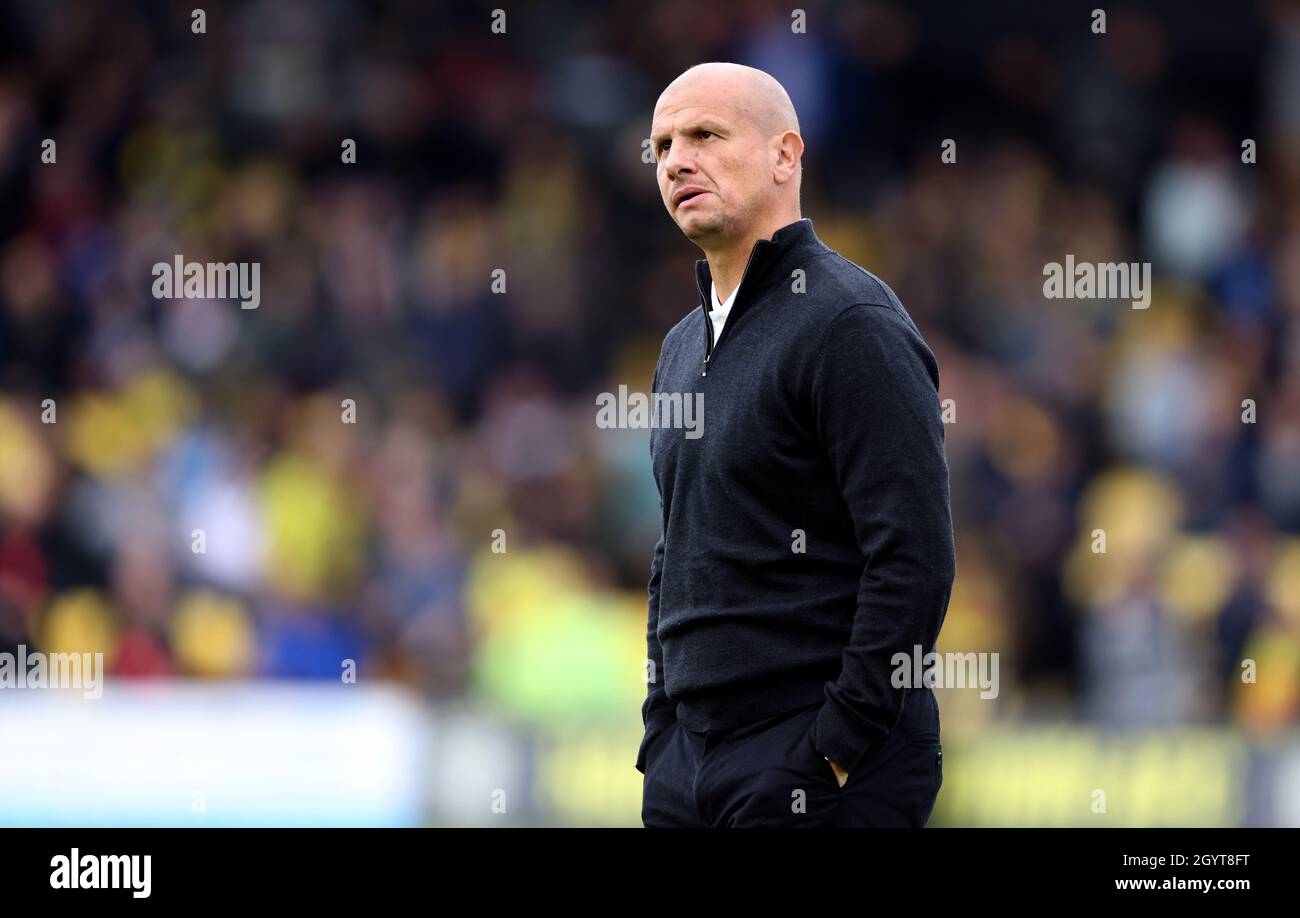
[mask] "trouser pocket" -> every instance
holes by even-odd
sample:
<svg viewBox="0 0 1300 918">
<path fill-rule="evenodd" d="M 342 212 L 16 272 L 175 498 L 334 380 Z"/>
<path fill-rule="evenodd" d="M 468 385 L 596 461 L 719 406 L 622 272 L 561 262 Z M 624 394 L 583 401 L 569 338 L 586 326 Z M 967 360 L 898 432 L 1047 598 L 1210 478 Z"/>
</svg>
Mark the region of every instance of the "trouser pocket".
<svg viewBox="0 0 1300 918">
<path fill-rule="evenodd" d="M 922 827 L 927 823 L 935 805 L 943 779 L 943 751 L 939 733 L 925 732 L 909 736 L 909 745 L 917 762 L 914 767 L 916 772 L 916 809 L 915 824 Z"/>
<path fill-rule="evenodd" d="M 667 725 L 645 735 L 639 749 L 636 768 L 644 774 L 652 764 L 653 757 L 660 740 L 670 733 L 677 725 L 678 721 L 674 720 Z"/>
</svg>

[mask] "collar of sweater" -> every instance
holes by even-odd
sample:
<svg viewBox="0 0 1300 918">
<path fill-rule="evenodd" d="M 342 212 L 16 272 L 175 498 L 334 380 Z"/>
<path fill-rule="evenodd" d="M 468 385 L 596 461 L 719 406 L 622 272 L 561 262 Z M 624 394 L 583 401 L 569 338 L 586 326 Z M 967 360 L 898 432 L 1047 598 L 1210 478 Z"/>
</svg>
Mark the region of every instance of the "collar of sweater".
<svg viewBox="0 0 1300 918">
<path fill-rule="evenodd" d="M 755 242 L 744 273 L 734 295 L 729 317 L 741 306 L 740 292 L 745 291 L 747 300 L 750 293 L 790 276 L 793 270 L 814 254 L 831 251 L 815 234 L 811 218 L 804 217 L 777 230 L 770 239 L 760 239 Z M 707 314 L 711 308 L 711 290 L 713 282 L 707 259 L 696 260 L 696 276 L 701 306 Z"/>
</svg>

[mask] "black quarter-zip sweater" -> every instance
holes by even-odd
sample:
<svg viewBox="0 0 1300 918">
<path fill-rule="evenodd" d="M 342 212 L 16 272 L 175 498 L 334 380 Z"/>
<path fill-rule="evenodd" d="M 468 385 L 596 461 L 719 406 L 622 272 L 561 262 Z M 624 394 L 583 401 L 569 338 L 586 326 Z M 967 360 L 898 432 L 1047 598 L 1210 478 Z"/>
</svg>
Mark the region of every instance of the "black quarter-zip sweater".
<svg viewBox="0 0 1300 918">
<path fill-rule="evenodd" d="M 662 504 L 662 534 L 654 553 L 649 584 L 648 651 L 655 666 L 642 712 L 646 729 L 636 765 L 643 772 L 648 743 L 676 719 L 693 730 L 723 730 L 824 699 L 810 734 L 815 748 L 849 772 L 881 741 L 901 716 L 905 690 L 891 683 L 894 653 L 931 652 L 945 616 L 956 565 L 936 361 L 899 299 L 883 282 L 825 245 L 805 217 L 756 242 L 718 342 L 712 341 L 710 273 L 706 259 L 695 263 L 700 305 L 668 332 L 653 376 L 653 393 L 703 394 L 702 435 L 666 425 L 651 429 L 651 461 Z"/>
</svg>

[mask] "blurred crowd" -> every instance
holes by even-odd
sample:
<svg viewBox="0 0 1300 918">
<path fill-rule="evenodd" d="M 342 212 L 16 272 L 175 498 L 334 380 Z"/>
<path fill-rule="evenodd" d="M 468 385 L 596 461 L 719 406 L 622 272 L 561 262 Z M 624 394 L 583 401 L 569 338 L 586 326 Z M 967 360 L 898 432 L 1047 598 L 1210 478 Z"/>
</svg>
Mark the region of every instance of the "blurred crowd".
<svg viewBox="0 0 1300 918">
<path fill-rule="evenodd" d="M 643 692 L 646 580 L 659 521 L 645 431 L 596 428 L 596 393 L 647 389 L 662 335 L 697 303 L 692 265 L 699 254 L 667 217 L 641 146 L 659 90 L 687 66 L 733 59 L 772 72 L 793 96 L 805 138 L 804 209 L 822 240 L 890 282 L 922 329 L 941 366 L 959 571 L 939 650 L 1000 652 L 1001 703 L 944 699 L 945 728 L 1062 710 L 1110 726 L 1227 722 L 1264 734 L 1300 718 L 1300 5 L 1198 4 L 1111 5 L 1105 34 L 1094 34 L 1088 6 L 869 2 L 808 7 L 804 34 L 778 4 L 617 3 L 508 6 L 505 34 L 492 32 L 492 5 L 264 1 L 207 7 L 204 33 L 180 3 L 6 3 L 0 28 L 0 649 L 104 650 L 110 674 L 139 677 L 347 679 L 397 679 L 434 698 L 478 700 L 528 720 L 635 719 Z M 181 254 L 188 261 L 261 263 L 261 304 L 153 298 L 151 267 Z M 1077 261 L 1152 263 L 1152 304 L 1043 297 L 1043 266 L 1072 254 Z"/>
</svg>

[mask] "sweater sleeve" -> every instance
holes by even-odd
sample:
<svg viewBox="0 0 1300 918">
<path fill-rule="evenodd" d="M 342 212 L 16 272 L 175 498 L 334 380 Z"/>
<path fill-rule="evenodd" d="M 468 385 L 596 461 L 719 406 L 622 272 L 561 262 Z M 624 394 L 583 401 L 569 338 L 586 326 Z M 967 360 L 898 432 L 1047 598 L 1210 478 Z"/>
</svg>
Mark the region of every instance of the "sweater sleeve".
<svg viewBox="0 0 1300 918">
<path fill-rule="evenodd" d="M 842 311 L 830 325 L 814 364 L 811 391 L 814 426 L 850 514 L 863 563 L 852 626 L 838 679 L 825 685 L 825 701 L 810 732 L 814 747 L 849 773 L 879 745 L 901 716 L 905 689 L 891 684 L 894 654 L 931 651 L 945 615 L 955 571 L 955 552 L 949 502 L 949 484 L 935 359 L 909 318 L 890 306 L 859 304 Z"/>
<path fill-rule="evenodd" d="M 651 664 L 647 686 L 647 694 L 642 706 L 642 719 L 645 730 L 635 766 L 644 773 L 644 760 L 648 741 L 664 727 L 671 725 L 676 719 L 676 706 L 668 697 L 664 687 L 665 677 L 662 648 L 657 636 L 658 627 L 660 586 L 664 555 L 664 541 L 662 527 L 662 493 L 660 499 L 661 532 L 653 554 L 648 590 L 647 643 L 647 659 Z M 652 385 L 652 394 L 657 386 L 657 367 Z"/>
<path fill-rule="evenodd" d="M 664 686 L 665 678 L 662 649 L 657 636 L 659 601 L 659 588 L 664 554 L 662 534 L 656 546 L 651 567 L 651 576 L 648 588 L 649 595 L 647 637 L 648 660 L 653 663 L 652 680 L 648 682 L 647 695 L 642 707 L 642 720 L 649 733 L 653 727 L 676 719 L 675 704 L 669 701 Z"/>
</svg>

